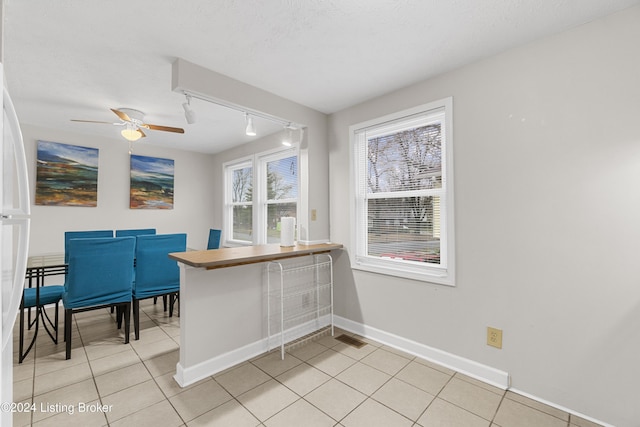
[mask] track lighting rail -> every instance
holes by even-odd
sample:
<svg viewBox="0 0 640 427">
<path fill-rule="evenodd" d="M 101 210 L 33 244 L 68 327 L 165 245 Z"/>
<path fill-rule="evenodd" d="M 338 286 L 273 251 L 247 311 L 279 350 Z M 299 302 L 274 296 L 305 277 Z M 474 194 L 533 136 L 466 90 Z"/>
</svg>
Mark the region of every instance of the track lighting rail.
<svg viewBox="0 0 640 427">
<path fill-rule="evenodd" d="M 190 97 L 231 109 L 242 113 L 246 115 L 247 114 L 253 117 L 258 117 L 282 125 L 283 127 L 295 130 L 303 127 L 303 125 L 279 118 L 259 111 L 248 109 L 244 107 L 218 99 L 213 98 L 197 93 L 191 91 L 183 90 L 183 94 L 188 98 Z"/>
</svg>

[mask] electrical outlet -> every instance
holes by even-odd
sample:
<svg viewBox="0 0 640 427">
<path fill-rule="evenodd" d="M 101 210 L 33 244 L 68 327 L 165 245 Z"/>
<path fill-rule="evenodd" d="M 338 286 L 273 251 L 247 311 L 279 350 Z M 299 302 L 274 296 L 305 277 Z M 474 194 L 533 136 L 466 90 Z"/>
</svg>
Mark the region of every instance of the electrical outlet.
<svg viewBox="0 0 640 427">
<path fill-rule="evenodd" d="M 493 328 L 491 327 L 487 327 L 487 345 L 495 347 L 499 349 L 503 348 L 502 347 L 502 335 L 503 331 L 500 329 Z"/>
<path fill-rule="evenodd" d="M 316 221 L 317 219 L 317 211 L 316 209 L 312 209 L 311 212 L 311 221 Z"/>
</svg>

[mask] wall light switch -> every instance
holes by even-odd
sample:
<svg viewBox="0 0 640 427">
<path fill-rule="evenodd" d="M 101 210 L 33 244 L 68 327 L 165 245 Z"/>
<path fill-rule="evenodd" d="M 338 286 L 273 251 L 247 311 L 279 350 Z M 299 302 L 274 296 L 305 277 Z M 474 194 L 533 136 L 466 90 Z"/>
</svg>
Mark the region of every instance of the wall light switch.
<svg viewBox="0 0 640 427">
<path fill-rule="evenodd" d="M 311 212 L 311 221 L 316 221 L 317 219 L 317 211 L 316 209 L 312 209 Z"/>
</svg>

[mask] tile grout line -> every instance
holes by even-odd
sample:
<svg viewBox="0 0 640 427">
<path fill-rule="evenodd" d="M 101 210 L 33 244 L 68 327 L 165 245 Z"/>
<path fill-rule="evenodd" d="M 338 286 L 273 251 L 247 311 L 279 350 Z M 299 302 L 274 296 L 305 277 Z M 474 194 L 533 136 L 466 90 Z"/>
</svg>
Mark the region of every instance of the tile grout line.
<svg viewBox="0 0 640 427">
<path fill-rule="evenodd" d="M 150 375 L 152 380 L 156 385 L 168 403 L 175 412 L 185 426 L 187 423 L 182 416 L 178 410 L 171 401 L 169 396 L 165 392 L 157 381 L 153 374 L 150 370 L 146 363 L 140 358 L 140 361 Z M 156 320 L 148 316 L 153 321 L 156 326 L 160 326 L 156 321 Z M 137 356 L 140 357 L 136 350 L 133 349 Z M 148 409 L 144 408 L 140 410 Z M 139 412 L 141 411 L 136 411 Z"/>
<path fill-rule="evenodd" d="M 187 422 L 183 418 L 179 411 L 175 407 L 172 403 L 169 398 L 164 391 L 160 386 L 153 375 L 153 374 L 138 352 L 131 343 L 131 338 L 129 344 L 129 345 L 138 358 L 140 363 L 144 366 L 145 369 L 149 374 L 152 380 L 162 394 L 164 398 L 169 404 L 173 409 L 184 425 L 186 426 Z M 151 322 L 153 322 L 155 326 L 160 328 L 169 338 L 173 340 L 160 326 L 156 319 L 152 317 L 145 313 Z M 160 402 L 157 402 L 151 405 L 133 412 L 120 419 L 123 419 L 145 410 Z M 129 388 L 135 387 L 138 384 L 128 387 Z M 141 306 L 140 310 L 143 312 L 144 310 Z M 133 333 L 135 336 L 135 329 Z M 118 392 L 123 391 L 119 390 Z"/>
<path fill-rule="evenodd" d="M 495 423 L 495 418 L 496 418 L 501 406 L 506 398 L 507 390 L 505 390 L 503 394 L 492 418 L 490 421 L 490 426 L 493 426 Z"/>
<path fill-rule="evenodd" d="M 390 410 L 407 419 L 415 424 L 417 422 L 410 419 L 396 410 L 381 402 L 373 398 L 373 393 L 374 394 L 392 380 L 404 367 L 397 372 L 396 374 L 392 375 L 389 374 L 365 363 L 361 360 L 379 350 L 386 351 L 380 347 L 376 347 L 373 351 L 365 356 L 358 360 L 354 359 L 356 362 L 334 376 L 330 377 L 360 393 L 365 394 L 361 391 L 356 389 L 350 385 L 340 380 L 337 376 L 359 363 L 360 364 L 364 365 L 384 374 L 389 375 L 388 379 L 371 393 L 367 395 L 365 399 L 342 418 L 337 423 L 341 423 L 345 418 L 368 400 L 370 399 Z M 314 403 L 309 402 L 305 399 L 309 403 L 316 408 L 330 417 L 331 419 L 336 419 L 327 414 L 319 408 L 312 404 Z M 407 359 L 408 361 L 407 366 L 412 360 Z M 350 358 L 350 356 L 343 354 L 345 356 Z M 368 342 L 366 345 L 370 345 Z M 343 353 L 338 352 L 337 353 L 341 354 Z M 403 381 L 398 379 L 396 380 Z M 316 387 L 319 388 L 320 386 Z"/>
<path fill-rule="evenodd" d="M 296 392 L 288 387 L 277 379 L 276 377 L 267 372 L 259 366 L 254 363 L 254 361 L 260 360 L 268 356 L 273 351 L 270 351 L 261 356 L 247 362 L 252 365 L 267 375 L 273 380 L 280 384 L 289 390 L 293 393 L 299 397 L 295 401 L 283 408 L 263 421 L 258 418 L 253 412 L 239 401 L 237 402 L 241 405 L 248 411 L 257 419 L 261 422 L 260 426 L 265 424 L 263 423 L 274 417 L 288 408 L 297 402 L 303 400 L 311 405 L 333 420 L 335 419 L 305 399 Z M 303 364 L 312 367 L 310 368 L 318 369 L 309 364 L 308 362 L 298 358 L 291 354 L 287 350 L 286 354 L 297 359 L 301 361 L 301 363 L 279 374 L 279 376 Z M 318 343 L 318 344 L 327 348 L 317 355 L 322 354 L 329 350 L 330 348 Z M 265 383 L 262 383 L 241 394 L 247 393 Z M 312 391 L 320 387 L 322 384 L 317 387 L 312 390 Z M 237 400 L 237 396 L 233 396 L 236 400 Z M 326 382 L 322 383 L 326 385 Z M 326 373 L 327 372 L 321 371 L 322 372 Z"/>
<path fill-rule="evenodd" d="M 73 315 L 71 320 L 75 322 L 75 327 L 77 328 L 80 341 L 82 344 L 82 348 L 87 361 L 88 366 L 91 373 L 93 383 L 101 406 L 103 405 L 102 397 L 97 385 L 96 378 L 94 373 L 92 364 L 90 363 L 89 356 L 87 352 L 80 328 L 77 323 L 77 320 Z M 106 425 L 110 427 L 110 423 L 108 418 L 106 412 L 103 413 L 105 419 Z"/>
<path fill-rule="evenodd" d="M 448 380 L 441 388 L 438 392 L 438 393 L 434 395 L 434 398 L 420 414 L 416 419 L 415 423 L 419 425 L 418 421 L 421 417 L 425 415 L 428 410 L 433 404 L 441 393 L 451 381 L 455 375 L 456 374 L 450 375 Z"/>
<path fill-rule="evenodd" d="M 230 399 L 198 416 L 199 417 L 218 408 L 223 405 L 233 400 L 235 400 L 240 406 L 246 410 L 261 424 L 258 425 L 263 426 L 263 421 L 240 401 L 239 402 L 238 396 L 246 393 L 264 384 L 270 380 L 268 380 L 255 386 L 250 389 L 245 391 L 237 396 L 233 395 L 223 384 L 216 380 L 215 375 L 209 377 L 217 384 L 226 392 L 232 397 Z"/>
<path fill-rule="evenodd" d="M 412 420 L 403 414 L 383 403 L 378 401 L 377 399 L 373 398 L 373 394 L 374 394 L 387 384 L 395 377 L 398 381 L 403 381 L 395 376 L 404 369 L 412 361 L 410 361 L 401 369 L 393 375 L 391 375 L 374 367 L 362 362 L 362 359 L 380 350 L 386 351 L 378 347 L 366 356 L 356 362 L 376 370 L 384 374 L 389 375 L 389 378 L 381 385 L 368 395 L 366 399 L 361 404 L 365 402 L 369 399 L 371 399 L 388 409 L 411 421 L 414 425 L 417 421 Z M 341 381 L 337 377 L 336 380 Z"/>
</svg>

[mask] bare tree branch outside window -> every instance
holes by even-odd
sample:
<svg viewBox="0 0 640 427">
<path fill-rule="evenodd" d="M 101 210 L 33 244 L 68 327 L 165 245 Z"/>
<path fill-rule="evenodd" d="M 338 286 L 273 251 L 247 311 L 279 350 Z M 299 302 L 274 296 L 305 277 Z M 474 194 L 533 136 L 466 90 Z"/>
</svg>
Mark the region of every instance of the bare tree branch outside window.
<svg viewBox="0 0 640 427">
<path fill-rule="evenodd" d="M 421 261 L 439 263 L 439 231 L 433 227 L 439 223 L 439 197 L 415 195 L 415 191 L 442 188 L 442 169 L 441 124 L 437 123 L 367 139 L 367 192 L 372 196 L 368 198 L 369 243 L 369 254 Z M 371 197 L 380 193 L 385 193 L 386 197 Z"/>
</svg>

